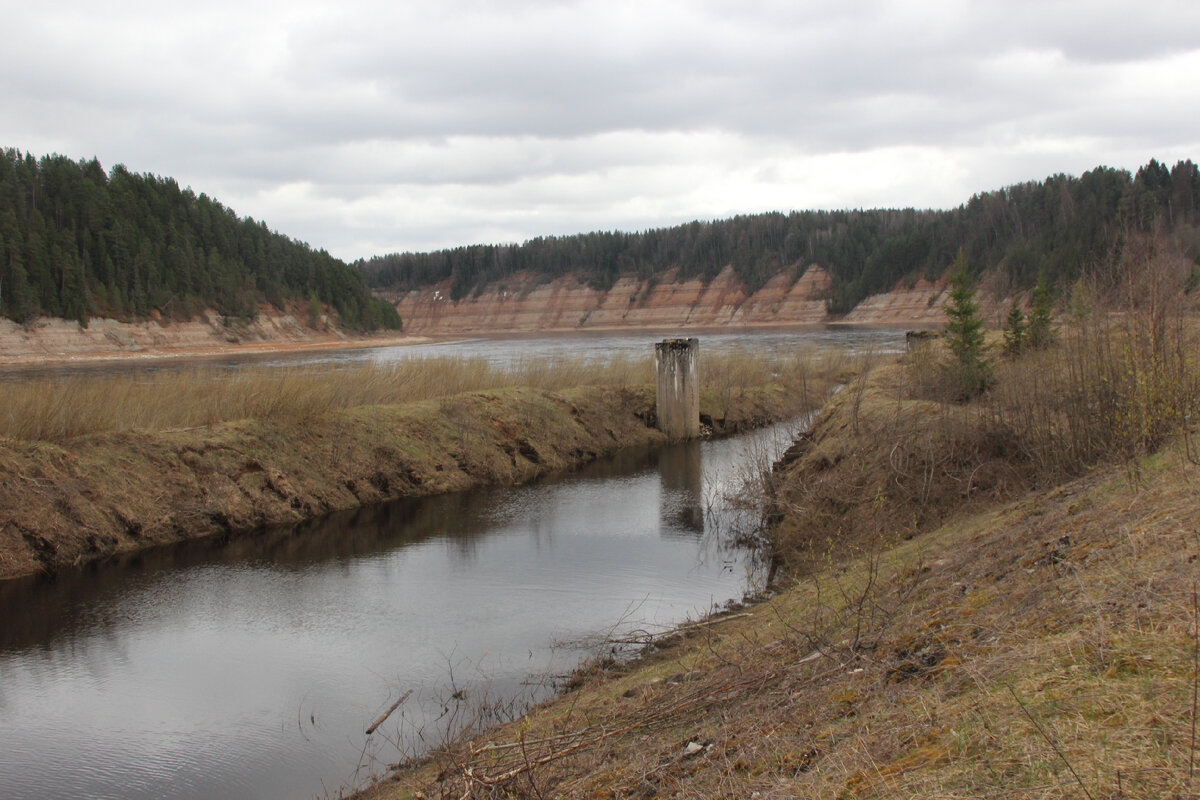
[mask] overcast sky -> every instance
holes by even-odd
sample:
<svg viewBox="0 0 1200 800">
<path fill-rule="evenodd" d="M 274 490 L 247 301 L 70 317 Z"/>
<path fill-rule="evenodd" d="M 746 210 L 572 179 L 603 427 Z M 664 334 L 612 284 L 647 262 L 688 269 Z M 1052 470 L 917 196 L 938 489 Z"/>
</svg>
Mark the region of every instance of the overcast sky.
<svg viewBox="0 0 1200 800">
<path fill-rule="evenodd" d="M 602 229 L 632 230 L 769 210 L 891 206 L 952 207 L 981 191 L 1058 172 L 1077 174 L 1099 164 L 1134 169 L 1151 158 L 1200 160 L 1200 4 L 1194 0 L 905 2 L 745 0 L 619 2 L 342 0 L 0 2 L 0 146 L 85 158 L 174 178 L 284 233 L 344 258 Z"/>
</svg>

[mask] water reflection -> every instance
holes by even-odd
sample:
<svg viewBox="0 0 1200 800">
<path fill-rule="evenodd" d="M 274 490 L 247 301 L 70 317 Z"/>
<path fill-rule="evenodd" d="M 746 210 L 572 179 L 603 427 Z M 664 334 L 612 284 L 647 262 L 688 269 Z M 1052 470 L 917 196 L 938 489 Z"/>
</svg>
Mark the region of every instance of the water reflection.
<svg viewBox="0 0 1200 800">
<path fill-rule="evenodd" d="M 404 501 L 332 515 L 300 526 L 266 530 L 255 536 L 158 549 L 46 578 L 0 583 L 0 795 L 23 797 L 303 797 L 339 786 L 351 778 L 364 748 L 363 728 L 393 697 L 416 690 L 385 733 L 405 751 L 425 748 L 466 713 L 449 701 L 448 672 L 468 696 L 518 704 L 537 697 L 544 687 L 526 685 L 529 675 L 566 672 L 580 654 L 553 649 L 552 644 L 612 628 L 615 622 L 650 629 L 693 617 L 753 587 L 760 576 L 750 553 L 730 547 L 721 535 L 738 513 L 713 502 L 729 490 L 753 438 L 632 452 L 535 485 Z M 398 757 L 395 749 L 379 754 L 379 764 Z"/>
<path fill-rule="evenodd" d="M 702 449 L 699 441 L 691 441 L 668 447 L 659 453 L 659 471 L 662 494 L 660 517 L 663 523 L 663 536 L 682 535 L 699 537 L 705 533 L 705 514 L 703 504 L 703 476 Z"/>
</svg>

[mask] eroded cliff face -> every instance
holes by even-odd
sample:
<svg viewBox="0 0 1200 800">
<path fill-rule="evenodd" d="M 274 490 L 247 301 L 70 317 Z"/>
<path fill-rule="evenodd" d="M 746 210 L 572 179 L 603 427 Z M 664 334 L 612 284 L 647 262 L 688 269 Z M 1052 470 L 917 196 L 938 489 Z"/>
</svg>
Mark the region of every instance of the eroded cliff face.
<svg viewBox="0 0 1200 800">
<path fill-rule="evenodd" d="M 426 335 L 453 335 L 471 333 L 536 332 L 587 329 L 760 327 L 786 325 L 816 325 L 836 321 L 863 324 L 932 327 L 943 323 L 944 286 L 925 281 L 866 299 L 847 316 L 835 319 L 825 312 L 824 294 L 830 285 L 830 275 L 816 264 L 805 269 L 797 280 L 789 270 L 779 274 L 749 296 L 732 269 L 728 267 L 706 285 L 696 279 L 679 281 L 676 269 L 656 283 L 623 277 L 608 291 L 595 290 L 571 276 L 540 283 L 536 276 L 522 273 L 490 285 L 477 295 L 456 301 L 451 300 L 449 281 L 405 293 L 381 294 L 396 305 L 407 333 Z"/>
<path fill-rule="evenodd" d="M 0 318 L 0 364 L 18 364 L 60 360 L 176 355 L 214 355 L 309 348 L 348 346 L 373 341 L 401 342 L 402 337 L 394 333 L 375 337 L 350 334 L 337 328 L 328 317 L 322 316 L 319 329 L 311 328 L 292 315 L 263 308 L 253 322 L 226 322 L 213 311 L 193 321 L 171 321 L 155 318 L 142 322 L 121 322 L 111 319 L 93 318 L 85 329 L 72 320 L 40 318 L 23 326 Z"/>
</svg>

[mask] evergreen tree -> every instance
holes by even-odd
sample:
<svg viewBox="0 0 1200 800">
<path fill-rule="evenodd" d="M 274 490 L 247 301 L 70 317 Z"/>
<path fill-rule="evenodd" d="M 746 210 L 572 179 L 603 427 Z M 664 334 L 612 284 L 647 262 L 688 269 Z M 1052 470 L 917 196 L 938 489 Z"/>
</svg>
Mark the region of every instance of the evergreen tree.
<svg viewBox="0 0 1200 800">
<path fill-rule="evenodd" d="M 1003 333 L 1004 341 L 1003 350 L 1004 356 L 1015 357 L 1021 354 L 1025 346 L 1028 324 L 1017 299 L 1015 297 L 1006 318 Z"/>
<path fill-rule="evenodd" d="M 1052 309 L 1048 290 L 1043 276 L 1038 281 L 1033 293 L 1026 334 L 1026 345 L 1033 349 L 1043 349 L 1053 342 L 1052 319 Z"/>
<path fill-rule="evenodd" d="M 992 364 L 986 357 L 987 348 L 978 304 L 974 300 L 975 291 L 964 253 L 961 248 L 955 258 L 949 278 L 951 288 L 949 302 L 943 307 L 947 318 L 943 334 L 951 356 L 942 366 L 957 399 L 964 400 L 972 398 L 989 388 L 993 381 Z"/>
</svg>

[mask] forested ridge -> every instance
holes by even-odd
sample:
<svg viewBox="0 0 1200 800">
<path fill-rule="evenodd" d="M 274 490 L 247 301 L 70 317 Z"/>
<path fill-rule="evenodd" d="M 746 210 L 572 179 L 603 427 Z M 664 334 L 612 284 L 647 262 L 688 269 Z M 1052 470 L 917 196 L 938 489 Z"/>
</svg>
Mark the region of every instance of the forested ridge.
<svg viewBox="0 0 1200 800">
<path fill-rule="evenodd" d="M 335 310 L 343 328 L 366 330 L 401 327 L 394 307 L 372 295 L 359 271 L 326 253 L 268 229 L 264 223 L 240 217 L 216 200 L 180 186 L 174 179 L 133 173 L 118 163 L 107 174 L 96 159 L 75 161 L 57 154 L 37 158 L 12 148 L 0 150 L 0 314 L 21 323 L 40 315 L 74 319 L 85 325 L 89 316 L 139 320 L 155 312 L 167 318 L 190 319 L 210 308 L 229 318 L 251 319 L 264 301 L 281 309 L 297 303 L 315 311 L 321 303 Z"/>
<path fill-rule="evenodd" d="M 834 281 L 826 301 L 830 313 L 845 313 L 867 295 L 888 290 L 903 279 L 940 277 L 961 247 L 974 273 L 997 267 L 1015 288 L 1030 287 L 1041 278 L 1054 285 L 1073 280 L 1084 266 L 1101 263 L 1131 230 L 1161 225 L 1178 236 L 1191 257 L 1200 255 L 1200 241 L 1195 230 L 1200 199 L 1200 171 L 1190 159 L 1171 168 L 1153 159 L 1135 173 L 1101 166 L 1076 177 L 1060 174 L 976 195 L 959 207 L 942 211 L 907 209 L 812 211 L 756 214 L 634 233 L 598 232 L 559 237 L 539 237 L 518 245 L 475 245 L 424 253 L 398 253 L 356 262 L 372 287 L 409 290 L 451 278 L 451 296 L 456 300 L 521 270 L 552 279 L 572 272 L 595 288 L 608 289 L 621 275 L 653 280 L 677 266 L 681 277 L 711 280 L 728 264 L 752 293 L 782 269 L 816 263 L 829 270 Z"/>
</svg>

